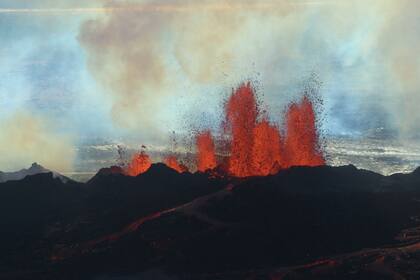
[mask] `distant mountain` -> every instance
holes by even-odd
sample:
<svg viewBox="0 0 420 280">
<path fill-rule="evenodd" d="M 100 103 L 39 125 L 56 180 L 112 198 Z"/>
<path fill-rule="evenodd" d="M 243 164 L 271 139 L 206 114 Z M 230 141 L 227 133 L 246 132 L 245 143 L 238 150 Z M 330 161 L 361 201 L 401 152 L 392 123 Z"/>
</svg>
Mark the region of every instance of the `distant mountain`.
<svg viewBox="0 0 420 280">
<path fill-rule="evenodd" d="M 387 269 L 383 264 L 420 265 L 420 230 L 415 230 L 420 224 L 420 168 L 409 174 L 385 176 L 351 166 L 294 167 L 266 177 L 235 178 L 219 178 L 210 173 L 179 173 L 163 164 L 153 164 L 148 171 L 135 177 L 125 176 L 118 167 L 101 169 L 88 183 L 63 182 L 49 173 L 28 176 L 19 181 L 9 181 L 0 185 L 0 279 L 7 279 L 385 279 L 381 273 Z M 405 263 L 404 254 L 393 247 L 411 251 L 410 259 Z M 366 270 L 365 278 L 353 277 L 360 270 Z M 395 256 L 400 259 L 382 260 L 382 254 Z M 414 244 L 419 247 L 407 248 L 408 244 Z M 365 255 L 364 248 L 372 248 Z M 378 264 L 381 271 L 375 270 Z"/>
<path fill-rule="evenodd" d="M 22 169 L 18 171 L 12 172 L 4 172 L 0 171 L 0 183 L 3 182 L 14 180 L 20 180 L 26 177 L 26 176 L 44 173 L 53 173 L 54 177 L 61 179 L 64 183 L 72 179 L 58 173 L 45 168 L 37 163 L 33 163 L 28 169 Z"/>
</svg>

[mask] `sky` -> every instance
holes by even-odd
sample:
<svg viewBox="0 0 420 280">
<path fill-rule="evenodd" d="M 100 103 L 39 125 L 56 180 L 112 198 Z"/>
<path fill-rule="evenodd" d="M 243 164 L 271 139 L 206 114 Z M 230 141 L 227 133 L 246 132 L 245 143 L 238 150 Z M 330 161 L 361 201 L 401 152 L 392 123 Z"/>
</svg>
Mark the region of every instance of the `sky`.
<svg viewBox="0 0 420 280">
<path fill-rule="evenodd" d="M 367 137 L 379 129 L 399 139 L 417 139 L 420 131 L 420 55 L 420 30 L 420 1 L 402 0 L 343 1 L 339 0 L 264 0 L 260 1 L 218 0 L 147 0 L 132 1 L 44 0 L 0 0 L 0 170 L 11 170 L 29 165 L 32 161 L 39 161 L 50 168 L 62 171 L 71 170 L 77 157 L 76 147 L 81 143 L 97 138 L 130 140 L 148 144 L 165 144 L 173 130 L 181 134 L 197 127 L 216 128 L 221 116 L 222 102 L 234 87 L 247 80 L 252 80 L 273 121 L 281 122 L 282 112 L 287 104 L 302 95 L 303 88 L 315 79 L 321 86 L 318 92 L 323 100 L 323 110 L 319 112 L 323 132 L 330 137 Z"/>
</svg>

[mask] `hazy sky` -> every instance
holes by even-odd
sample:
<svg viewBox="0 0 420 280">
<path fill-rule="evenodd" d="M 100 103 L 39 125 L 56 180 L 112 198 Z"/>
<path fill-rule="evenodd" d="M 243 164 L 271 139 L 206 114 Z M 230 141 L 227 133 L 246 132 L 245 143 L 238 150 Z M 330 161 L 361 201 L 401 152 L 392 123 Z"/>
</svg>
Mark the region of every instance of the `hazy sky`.
<svg viewBox="0 0 420 280">
<path fill-rule="evenodd" d="M 137 139 L 143 143 L 164 143 L 170 131 L 184 132 L 192 127 L 202 126 L 217 127 L 222 101 L 235 85 L 248 79 L 254 81 L 274 121 L 280 121 L 282 111 L 287 102 L 299 96 L 306 81 L 315 73 L 322 85 L 320 93 L 324 101 L 323 128 L 328 134 L 363 137 L 370 131 L 380 128 L 388 129 L 403 139 L 417 136 L 420 128 L 420 55 L 420 2 L 408 0 L 347 1 L 335 0 L 197 1 L 193 0 L 107 1 L 40 1 L 1 0 L 0 8 L 0 170 L 18 168 L 37 160 L 52 168 L 70 171 L 75 156 L 74 147 L 86 138 Z"/>
</svg>

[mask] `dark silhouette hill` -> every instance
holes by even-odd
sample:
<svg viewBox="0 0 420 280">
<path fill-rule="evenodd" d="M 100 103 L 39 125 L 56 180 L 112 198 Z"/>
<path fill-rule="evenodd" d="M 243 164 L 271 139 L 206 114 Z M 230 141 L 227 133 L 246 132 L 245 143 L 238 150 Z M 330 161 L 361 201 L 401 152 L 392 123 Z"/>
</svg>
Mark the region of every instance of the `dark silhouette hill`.
<svg viewBox="0 0 420 280">
<path fill-rule="evenodd" d="M 221 189 L 225 184 L 217 178 L 210 178 L 205 174 L 178 173 L 162 164 L 154 164 L 147 172 L 136 177 L 131 177 L 116 173 L 108 173 L 106 169 L 99 171 L 97 175 L 86 184 L 78 183 L 71 181 L 65 183 L 54 177 L 52 173 L 44 173 L 26 177 L 19 181 L 10 181 L 0 184 L 0 243 L 2 250 L 0 258 L 0 274 L 15 270 L 31 271 L 49 263 L 55 247 L 82 243 L 119 229 L 137 218 L 165 209 L 189 202 L 195 198 Z"/>
<path fill-rule="evenodd" d="M 399 247 L 418 242 L 415 228 L 419 226 L 420 200 L 420 168 L 409 174 L 385 176 L 351 166 L 333 167 L 293 167 L 268 177 L 232 178 L 219 178 L 209 173 L 179 173 L 163 164 L 154 164 L 147 172 L 135 177 L 124 176 L 119 167 L 103 168 L 88 183 L 63 182 L 49 173 L 28 176 L 21 181 L 11 181 L 0 184 L 0 245 L 3 250 L 0 254 L 0 278 L 4 279 L 381 279 L 376 272 L 362 272 L 363 265 L 381 259 L 383 251 L 368 251 L 375 256 L 368 260 L 362 252 L 368 248 Z M 320 264 L 328 277 L 322 278 L 312 264 L 321 260 L 341 263 L 332 269 L 327 261 Z M 354 263 L 360 263 L 359 278 L 346 278 Z M 282 278 L 282 270 L 288 271 L 288 277 Z"/>
</svg>

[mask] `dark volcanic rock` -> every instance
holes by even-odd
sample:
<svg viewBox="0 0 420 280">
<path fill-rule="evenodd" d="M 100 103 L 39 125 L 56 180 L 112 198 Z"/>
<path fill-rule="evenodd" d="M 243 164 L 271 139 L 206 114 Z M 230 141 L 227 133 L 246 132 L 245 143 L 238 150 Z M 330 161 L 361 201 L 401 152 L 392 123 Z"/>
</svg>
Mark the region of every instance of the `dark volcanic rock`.
<svg viewBox="0 0 420 280">
<path fill-rule="evenodd" d="M 352 166 L 334 167 L 294 167 L 266 177 L 236 178 L 218 178 L 210 173 L 179 173 L 163 164 L 153 164 L 147 172 L 135 177 L 125 176 L 118 167 L 103 169 L 86 184 L 70 182 L 64 183 L 49 173 L 29 176 L 22 180 L 0 184 L 0 279 L 112 279 L 118 277 L 139 278 L 157 274 L 148 271 L 159 271 L 159 275 L 176 279 L 264 279 L 281 276 L 284 269 L 297 277 L 283 279 L 318 279 L 311 266 L 307 270 L 306 264 L 328 259 L 333 263 L 338 255 L 387 245 L 398 246 L 402 239 L 394 239 L 405 229 L 418 226 L 420 209 L 419 170 L 409 174 L 384 176 Z M 340 267 L 343 280 L 349 271 L 346 267 Z M 334 270 L 328 270 L 329 263 L 325 261 L 329 277 L 333 280 Z M 361 254 L 359 262 L 369 263 Z M 343 258 L 344 262 L 352 263 L 348 258 Z"/>
</svg>

